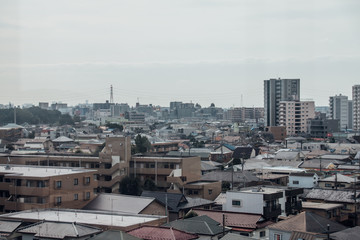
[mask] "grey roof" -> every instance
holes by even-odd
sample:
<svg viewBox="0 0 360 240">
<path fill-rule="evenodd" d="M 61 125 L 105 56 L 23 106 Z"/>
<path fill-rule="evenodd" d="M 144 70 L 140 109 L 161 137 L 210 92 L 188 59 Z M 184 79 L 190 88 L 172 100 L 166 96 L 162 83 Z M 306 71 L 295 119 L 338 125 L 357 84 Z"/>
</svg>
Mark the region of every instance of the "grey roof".
<svg viewBox="0 0 360 240">
<path fill-rule="evenodd" d="M 320 156 L 319 157 L 319 158 L 326 159 L 342 160 L 346 160 L 350 158 L 350 155 L 338 154 L 325 154 Z"/>
<path fill-rule="evenodd" d="M 74 140 L 65 136 L 61 136 L 57 138 L 51 141 L 53 142 L 57 142 L 61 143 L 62 142 L 74 142 Z"/>
<path fill-rule="evenodd" d="M 176 220 L 164 225 L 165 226 L 170 227 L 190 233 L 193 233 L 201 235 L 206 235 L 215 236 L 221 233 L 222 233 L 223 229 L 218 222 L 204 215 L 205 216 L 199 216 L 187 219 L 182 219 Z"/>
<path fill-rule="evenodd" d="M 231 182 L 232 180 L 232 173 L 229 171 L 215 171 L 213 172 L 207 173 L 201 177 L 201 180 L 224 181 Z M 254 182 L 259 181 L 259 177 L 258 179 L 252 172 L 246 171 L 241 172 L 237 171 L 233 173 L 233 179 L 235 183 L 240 183 L 244 182 L 244 180 L 247 182 Z"/>
<path fill-rule="evenodd" d="M 251 156 L 253 149 L 252 147 L 236 147 L 236 148 L 233 153 L 232 157 L 235 159 L 241 159 L 241 158 L 245 159 L 249 159 Z"/>
<path fill-rule="evenodd" d="M 166 205 L 166 198 L 167 200 L 167 205 L 169 210 L 172 211 L 177 212 L 179 211 L 182 204 L 187 203 L 187 199 L 186 198 L 183 194 L 179 193 L 155 192 L 157 191 L 143 191 L 141 196 L 146 197 L 151 197 L 156 199 L 164 205 Z"/>
<path fill-rule="evenodd" d="M 34 236 L 37 237 L 47 238 L 62 239 L 66 237 L 82 237 L 87 236 L 98 233 L 102 231 L 101 229 L 84 225 L 75 223 L 48 222 L 40 222 L 27 226 L 16 232 L 22 233 L 35 234 Z"/>
<path fill-rule="evenodd" d="M 186 197 L 187 201 L 187 202 L 182 203 L 177 207 L 180 209 L 188 209 L 193 208 L 200 207 L 205 205 L 214 204 L 214 202 L 206 199 L 200 198 L 196 198 Z"/>
<path fill-rule="evenodd" d="M 360 226 L 356 226 L 356 227 L 346 229 L 330 235 L 331 239 L 338 240 L 351 240 L 358 239 L 360 235 Z"/>
<path fill-rule="evenodd" d="M 316 168 L 316 169 L 320 168 L 320 164 L 321 164 L 321 168 L 326 169 L 330 164 L 341 165 L 339 164 L 343 164 L 346 162 L 336 160 L 322 159 L 313 159 L 305 161 L 300 165 L 300 168 Z"/>
<path fill-rule="evenodd" d="M 247 236 L 243 236 L 238 234 L 230 233 L 227 234 L 223 237 L 219 239 L 222 240 L 256 240 L 256 238 L 252 238 Z"/>
<path fill-rule="evenodd" d="M 336 182 L 350 183 L 354 183 L 354 178 L 342 175 L 343 174 L 336 173 L 336 174 L 326 178 L 319 180 L 321 182 L 333 182 L 338 181 Z"/>
<path fill-rule="evenodd" d="M 209 161 L 201 161 L 201 170 L 204 171 L 210 171 L 219 169 L 219 166 L 215 166 L 209 163 Z"/>
<path fill-rule="evenodd" d="M 104 232 L 103 232 L 89 239 L 96 240 L 137 240 L 141 239 L 134 236 L 133 236 L 122 231 L 109 230 Z"/>
<path fill-rule="evenodd" d="M 112 211 L 127 213 L 131 213 L 138 214 L 153 202 L 156 199 L 152 197 L 142 197 L 126 195 L 116 194 L 99 194 L 96 198 L 86 205 L 83 209 L 88 210 Z"/>
<path fill-rule="evenodd" d="M 304 188 L 304 198 L 307 199 L 314 199 L 323 200 L 327 202 L 338 202 L 353 203 L 354 201 L 354 192 L 352 191 L 341 190 L 323 189 L 315 189 L 305 190 Z M 357 201 L 359 201 L 360 199 L 360 194 L 357 194 Z"/>
<path fill-rule="evenodd" d="M 303 171 L 305 172 L 294 172 L 290 173 L 290 176 L 295 176 L 308 177 L 312 177 L 317 174 L 313 172 L 307 172 Z"/>
<path fill-rule="evenodd" d="M 292 160 L 296 159 L 300 157 L 300 152 L 288 151 L 279 151 L 281 152 L 277 152 L 274 157 L 275 159 L 288 160 Z"/>
<path fill-rule="evenodd" d="M 19 221 L 0 221 L 0 233 L 11 233 L 17 228 L 21 225 L 21 222 Z"/>
</svg>

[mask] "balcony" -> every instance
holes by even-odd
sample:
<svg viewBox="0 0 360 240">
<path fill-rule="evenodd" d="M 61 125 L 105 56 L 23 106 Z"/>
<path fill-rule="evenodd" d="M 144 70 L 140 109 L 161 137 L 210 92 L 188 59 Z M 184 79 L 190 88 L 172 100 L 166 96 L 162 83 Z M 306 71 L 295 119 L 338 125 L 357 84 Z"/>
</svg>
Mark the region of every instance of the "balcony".
<svg viewBox="0 0 360 240">
<path fill-rule="evenodd" d="M 263 210 L 263 214 L 264 218 L 270 219 L 273 218 L 277 218 L 280 214 L 281 216 L 281 206 L 282 205 L 279 204 L 275 205 L 271 207 L 264 207 Z"/>
<path fill-rule="evenodd" d="M 10 195 L 15 195 L 32 196 L 41 197 L 45 197 L 49 195 L 49 188 L 47 187 L 42 188 L 38 187 L 34 187 L 18 186 L 15 187 L 12 185 L 9 186 L 9 191 Z"/>
<path fill-rule="evenodd" d="M 292 214 L 296 212 L 298 212 L 302 210 L 302 202 L 300 201 L 295 201 L 297 202 L 289 203 L 291 202 L 286 202 L 285 205 L 285 210 L 286 214 Z"/>
</svg>

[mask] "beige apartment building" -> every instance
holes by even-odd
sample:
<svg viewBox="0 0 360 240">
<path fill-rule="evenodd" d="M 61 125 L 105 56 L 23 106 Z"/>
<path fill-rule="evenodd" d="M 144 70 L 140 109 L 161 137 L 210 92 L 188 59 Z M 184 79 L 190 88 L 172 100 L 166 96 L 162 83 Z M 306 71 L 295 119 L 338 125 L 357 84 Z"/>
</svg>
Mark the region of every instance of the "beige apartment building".
<svg viewBox="0 0 360 240">
<path fill-rule="evenodd" d="M 98 183 L 97 192 L 104 192 L 108 193 L 113 192 L 118 192 L 119 187 L 119 183 L 124 176 L 128 175 L 129 171 L 129 164 L 131 157 L 131 141 L 130 137 L 115 136 L 113 137 L 107 137 L 104 149 L 100 152 L 99 157 L 86 156 L 80 155 L 58 154 L 39 154 L 17 155 L 15 151 L 10 155 L 4 154 L 0 156 L 0 164 L 7 164 L 10 160 L 10 164 L 46 166 L 55 167 L 81 167 L 83 168 L 97 170 L 96 176 Z"/>
<path fill-rule="evenodd" d="M 94 176 L 97 171 L 77 168 L 30 166 L 17 165 L 0 165 L 0 212 L 9 212 L 36 209 L 60 207 L 65 208 L 80 209 L 95 197 L 94 190 L 98 187 L 98 183 Z"/>
<path fill-rule="evenodd" d="M 281 101 L 279 107 L 279 126 L 286 126 L 286 132 L 287 136 L 292 136 L 307 132 L 307 119 L 314 118 L 315 116 L 315 106 L 314 101 Z"/>
</svg>

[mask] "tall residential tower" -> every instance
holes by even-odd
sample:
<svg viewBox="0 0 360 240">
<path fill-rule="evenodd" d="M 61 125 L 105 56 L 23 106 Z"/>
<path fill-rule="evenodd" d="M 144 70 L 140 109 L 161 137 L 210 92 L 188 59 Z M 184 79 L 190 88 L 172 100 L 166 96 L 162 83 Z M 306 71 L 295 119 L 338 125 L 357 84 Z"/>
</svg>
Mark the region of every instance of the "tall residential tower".
<svg viewBox="0 0 360 240">
<path fill-rule="evenodd" d="M 282 79 L 274 79 L 264 80 L 264 110 L 265 126 L 278 126 L 280 122 L 279 121 L 279 117 L 280 101 L 300 101 L 300 79 Z"/>
</svg>

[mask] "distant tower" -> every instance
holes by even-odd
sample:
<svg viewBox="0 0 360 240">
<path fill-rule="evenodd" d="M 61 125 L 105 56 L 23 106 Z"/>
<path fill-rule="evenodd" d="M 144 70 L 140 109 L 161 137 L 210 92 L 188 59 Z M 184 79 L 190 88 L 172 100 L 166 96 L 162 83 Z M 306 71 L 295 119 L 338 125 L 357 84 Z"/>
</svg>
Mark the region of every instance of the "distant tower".
<svg viewBox="0 0 360 240">
<path fill-rule="evenodd" d="M 113 87 L 111 84 L 110 91 L 110 103 L 114 103 L 113 96 Z"/>
</svg>

